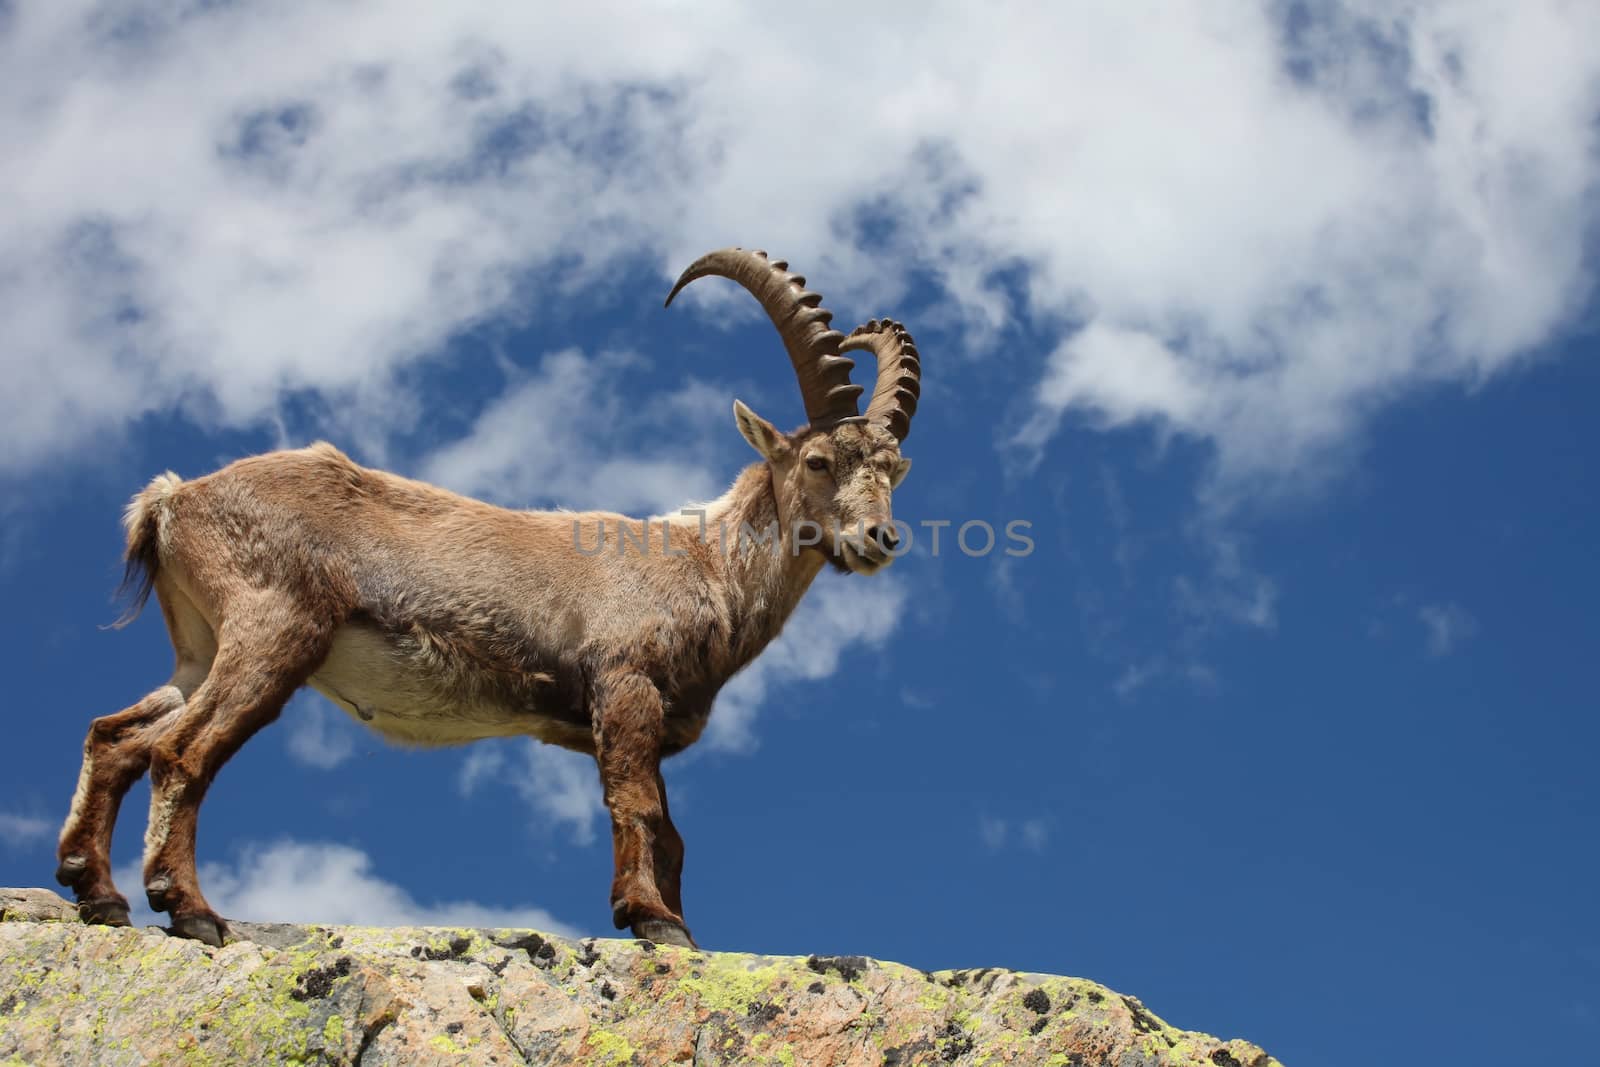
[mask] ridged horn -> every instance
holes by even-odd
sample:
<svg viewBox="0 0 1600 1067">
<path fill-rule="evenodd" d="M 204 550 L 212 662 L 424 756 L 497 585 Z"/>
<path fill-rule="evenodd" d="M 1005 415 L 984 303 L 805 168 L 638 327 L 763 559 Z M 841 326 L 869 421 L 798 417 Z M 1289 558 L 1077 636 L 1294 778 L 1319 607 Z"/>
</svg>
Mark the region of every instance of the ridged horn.
<svg viewBox="0 0 1600 1067">
<path fill-rule="evenodd" d="M 871 350 L 877 359 L 877 372 L 875 386 L 865 418 L 883 424 L 901 442 L 908 436 L 912 417 L 915 413 L 920 395 L 921 368 L 919 355 L 912 337 L 902 324 L 893 320 L 871 320 L 856 328 L 840 346 L 840 351 Z"/>
<path fill-rule="evenodd" d="M 790 273 L 786 261 L 769 259 L 764 251 L 726 248 L 701 256 L 682 273 L 666 299 L 667 307 L 684 287 L 698 278 L 715 275 L 734 280 L 755 296 L 779 332 L 794 369 L 810 425 L 828 428 L 842 419 L 858 416 L 857 400 L 864 389 L 848 380 L 854 361 L 840 354 L 843 335 L 829 326 L 833 315 L 821 306 L 821 295 L 806 290 L 804 277 Z"/>
</svg>

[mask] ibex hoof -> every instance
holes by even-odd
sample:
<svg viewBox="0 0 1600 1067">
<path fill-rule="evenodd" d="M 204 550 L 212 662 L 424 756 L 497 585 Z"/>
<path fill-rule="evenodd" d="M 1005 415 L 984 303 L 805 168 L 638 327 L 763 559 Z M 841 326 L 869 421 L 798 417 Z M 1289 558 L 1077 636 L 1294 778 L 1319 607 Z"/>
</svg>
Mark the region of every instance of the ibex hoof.
<svg viewBox="0 0 1600 1067">
<path fill-rule="evenodd" d="M 81 855 L 73 854 L 63 858 L 59 865 L 55 875 L 57 883 L 65 887 L 73 887 L 82 879 L 87 870 L 87 858 Z"/>
<path fill-rule="evenodd" d="M 203 913 L 175 915 L 169 931 L 172 935 L 200 941 L 213 947 L 222 947 L 227 925 L 219 918 Z"/>
<path fill-rule="evenodd" d="M 685 928 L 675 923 L 659 919 L 643 919 L 632 924 L 632 931 L 636 937 L 648 940 L 656 943 L 694 949 L 698 948 Z"/>
<path fill-rule="evenodd" d="M 157 912 L 166 911 L 168 906 L 168 894 L 171 889 L 171 880 L 169 876 L 163 874 L 155 876 L 145 887 L 148 904 L 152 910 Z"/>
<path fill-rule="evenodd" d="M 127 902 L 120 899 L 104 899 L 78 902 L 78 911 L 80 919 L 86 924 L 116 927 L 131 926 Z"/>
</svg>

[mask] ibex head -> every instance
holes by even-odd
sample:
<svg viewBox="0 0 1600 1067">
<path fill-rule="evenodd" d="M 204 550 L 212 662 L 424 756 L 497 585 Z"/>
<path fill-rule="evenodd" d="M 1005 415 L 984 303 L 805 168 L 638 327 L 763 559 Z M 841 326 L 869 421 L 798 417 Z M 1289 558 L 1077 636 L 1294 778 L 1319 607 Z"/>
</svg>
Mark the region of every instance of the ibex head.
<svg viewBox="0 0 1600 1067">
<path fill-rule="evenodd" d="M 899 540 L 892 521 L 891 495 L 910 469 L 911 461 L 899 454 L 920 394 L 920 360 L 911 336 L 899 322 L 872 320 L 846 336 L 830 328 L 831 313 L 821 307 L 821 296 L 805 289 L 805 278 L 788 272 L 785 261 L 769 261 L 764 252 L 733 248 L 705 254 L 682 274 L 667 299 L 668 304 L 691 280 L 710 275 L 729 277 L 751 292 L 761 303 L 781 335 L 796 373 L 809 424 L 787 435 L 738 400 L 733 408 L 740 433 L 769 463 L 782 526 L 825 555 L 838 570 L 870 575 L 892 562 Z M 856 403 L 864 388 L 849 381 L 854 361 L 841 353 L 854 350 L 871 350 L 878 360 L 876 385 L 864 416 Z"/>
</svg>

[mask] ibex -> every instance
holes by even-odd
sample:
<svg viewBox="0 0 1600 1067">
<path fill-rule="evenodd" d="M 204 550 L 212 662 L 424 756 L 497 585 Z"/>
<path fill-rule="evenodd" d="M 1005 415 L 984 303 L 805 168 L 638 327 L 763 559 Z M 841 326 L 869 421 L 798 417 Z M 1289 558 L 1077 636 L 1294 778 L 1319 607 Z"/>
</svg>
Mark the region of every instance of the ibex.
<svg viewBox="0 0 1600 1067">
<path fill-rule="evenodd" d="M 911 465 L 899 454 L 920 394 L 920 362 L 911 338 L 898 322 L 874 320 L 844 337 L 803 280 L 761 253 L 728 248 L 699 258 L 679 278 L 666 303 L 698 277 L 732 278 L 755 296 L 777 328 L 796 372 L 808 423 L 787 435 L 735 400 L 738 431 L 760 455 L 720 498 L 672 520 L 637 520 L 607 513 L 511 511 L 355 463 L 329 444 L 250 457 L 190 482 L 165 473 L 132 499 L 125 516 L 131 619 L 154 589 L 177 657 L 171 681 L 123 711 L 94 720 L 88 732 L 79 782 L 59 842 L 57 879 L 74 890 L 83 921 L 126 926 L 129 906 L 112 881 L 108 849 L 121 799 L 147 768 L 153 784 L 142 877 L 151 908 L 169 914 L 172 933 L 220 946 L 228 928 L 203 897 L 195 868 L 197 810 L 219 768 L 306 683 L 391 740 L 428 746 L 522 734 L 594 756 L 612 823 L 614 870 L 610 899 L 614 924 L 654 941 L 693 947 L 679 893 L 685 846 L 670 818 L 660 762 L 699 738 L 719 689 L 775 638 L 822 566 L 869 575 L 892 561 L 897 545 L 890 496 Z M 863 416 L 850 377 L 852 350 L 870 350 L 878 360 L 876 387 Z M 741 534 L 775 530 L 771 540 Z"/>
</svg>

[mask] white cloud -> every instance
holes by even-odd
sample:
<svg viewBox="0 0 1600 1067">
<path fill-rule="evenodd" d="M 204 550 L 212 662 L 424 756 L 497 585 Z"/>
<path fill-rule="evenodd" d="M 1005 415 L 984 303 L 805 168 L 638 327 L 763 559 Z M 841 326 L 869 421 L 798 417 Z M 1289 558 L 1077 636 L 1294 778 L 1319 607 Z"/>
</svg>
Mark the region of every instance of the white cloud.
<svg viewBox="0 0 1600 1067">
<path fill-rule="evenodd" d="M 496 742 L 479 742 L 463 763 L 458 784 L 464 796 L 490 781 L 512 786 L 537 816 L 551 825 L 567 827 L 576 843 L 587 846 L 595 839 L 594 822 L 607 817 L 595 762 L 590 757 L 529 739 L 515 742 L 515 755 L 508 758 L 506 748 L 489 746 Z"/>
<path fill-rule="evenodd" d="M 500 908 L 463 900 L 421 904 L 404 888 L 377 875 L 366 852 L 333 843 L 285 841 L 245 848 L 233 863 L 203 863 L 199 871 L 202 888 L 213 907 L 223 916 L 243 921 L 404 926 L 529 927 L 566 936 L 581 936 L 572 928 L 538 907 Z M 129 893 L 134 924 L 145 925 L 164 921 L 145 909 L 140 892 Z M 137 861 L 118 868 L 114 876 L 120 887 L 139 887 L 142 879 Z"/>
<path fill-rule="evenodd" d="M 1217 443 L 1224 483 L 1249 475 L 1294 473 L 1342 443 L 1367 411 L 1411 385 L 1439 380 L 1475 384 L 1550 337 L 1587 297 L 1592 278 L 1582 254 L 1583 234 L 1595 221 L 1595 111 L 1600 102 L 1600 54 L 1577 43 L 1600 32 L 1600 8 L 1540 3 L 1356 4 L 1302 10 L 1286 53 L 1257 18 L 1194 8 L 1187 26 L 1166 20 L 1145 47 L 1106 60 L 1128 66 L 1127 77 L 1151 76 L 1137 107 L 1106 109 L 1103 121 L 1127 123 L 1123 136 L 1085 137 L 1086 168 L 1105 169 L 1083 206 L 1115 219 L 1087 231 L 1077 273 L 1100 257 L 1101 278 L 1083 283 L 1085 329 L 1066 338 L 1051 357 L 1023 443 L 1041 441 L 1066 411 L 1081 410 L 1112 426 L 1140 420 Z M 1187 36 L 1202 44 L 1199 62 L 1155 70 L 1166 48 Z M 1230 43 L 1207 36 L 1226 22 L 1235 33 Z M 1287 58 L 1304 80 L 1285 77 Z"/>
<path fill-rule="evenodd" d="M 983 845 L 990 851 L 1001 851 L 1013 840 L 1022 847 L 1033 852 L 1042 852 L 1048 844 L 1050 833 L 1049 821 L 1036 817 L 1015 822 L 1002 818 L 982 816 L 979 821 L 979 837 Z"/>
<path fill-rule="evenodd" d="M 1164 662 L 1159 658 L 1128 664 L 1112 686 L 1115 696 L 1124 701 L 1131 701 L 1137 693 L 1152 681 L 1162 675 L 1166 668 Z"/>
<path fill-rule="evenodd" d="M 306 765 L 323 770 L 330 770 L 347 760 L 354 753 L 356 730 L 346 714 L 318 694 L 307 690 L 297 694 L 285 710 L 287 732 L 285 745 L 292 758 Z"/>
<path fill-rule="evenodd" d="M 495 778 L 505 764 L 503 749 L 486 743 L 480 743 L 472 746 L 463 762 L 459 773 L 458 784 L 460 792 L 463 796 L 469 796 L 482 784 Z"/>
<path fill-rule="evenodd" d="M 613 383 L 640 361 L 620 353 L 603 353 L 591 359 L 572 349 L 546 355 L 535 375 L 517 384 L 482 411 L 469 433 L 423 459 L 419 476 L 462 492 L 511 505 L 542 501 L 567 507 L 662 513 L 691 501 L 712 498 L 724 489 L 711 471 L 716 444 L 732 435 L 731 400 L 721 393 L 693 380 L 639 409 L 626 411 Z"/>
<path fill-rule="evenodd" d="M 1023 821 L 1020 826 L 1020 835 L 1023 845 L 1030 850 L 1036 852 L 1042 852 L 1048 842 L 1049 836 L 1049 825 L 1046 820 L 1038 818 L 1031 818 Z"/>
<path fill-rule="evenodd" d="M 1596 221 L 1595 153 L 1600 6 L 1547 0 L 1281 5 L 1240 0 L 1178 7 L 1127 2 L 988 10 L 977 25 L 967 4 L 810 5 L 802 27 L 745 4 L 566 5 L 557 10 L 470 0 L 441 5 L 60 0 L 12 5 L 0 43 L 0 188 L 12 210 L 0 262 L 1 369 L 0 464 L 23 471 L 147 412 L 177 407 L 204 421 L 262 422 L 290 391 L 311 391 L 348 423 L 388 425 L 403 410 L 392 373 L 486 320 L 538 316 L 542 305 L 596 300 L 603 271 L 624 260 L 675 269 L 711 245 L 759 242 L 791 256 L 851 313 L 903 313 L 913 263 L 956 300 L 916 321 L 983 334 L 1029 310 L 1042 322 L 1076 323 L 1041 369 L 1025 441 L 1039 446 L 1065 414 L 1082 411 L 1109 425 L 1144 422 L 1216 443 L 1225 479 L 1296 471 L 1346 441 L 1368 411 L 1421 382 L 1481 383 L 1567 323 L 1591 285 L 1582 244 Z M 821 26 L 874 44 L 861 63 L 793 42 Z M 1020 266 L 1026 309 L 992 281 L 996 271 Z"/>
<path fill-rule="evenodd" d="M 603 799 L 597 769 L 592 759 L 584 755 L 541 743 L 530 741 L 525 744 L 526 766 L 517 783 L 518 789 L 534 808 L 557 824 L 569 826 L 576 842 L 588 845 L 594 838 L 593 822 L 604 815 Z"/>
<path fill-rule="evenodd" d="M 991 576 L 990 588 L 1000 615 L 1012 625 L 1021 626 L 1026 617 L 1026 604 L 1022 589 L 1016 578 L 1017 557 L 1007 557 L 994 561 Z"/>
<path fill-rule="evenodd" d="M 1428 655 L 1437 658 L 1448 656 L 1459 644 L 1477 634 L 1478 626 L 1476 619 L 1460 605 L 1453 603 L 1439 604 L 1423 604 L 1418 609 L 1418 618 L 1426 630 Z"/>
<path fill-rule="evenodd" d="M 1194 418 L 1207 401 L 1206 391 L 1193 377 L 1185 362 L 1161 341 L 1143 332 L 1094 321 L 1072 336 L 1057 350 L 1037 391 L 1039 411 L 1018 436 L 1022 444 L 1039 445 L 1053 433 L 1061 411 L 1088 395 L 1095 396 L 1095 406 L 1107 424 L 1119 425 L 1159 410 L 1179 424 Z"/>
<path fill-rule="evenodd" d="M 11 847 L 20 847 L 53 835 L 58 826 L 41 818 L 0 812 L 0 841 Z"/>
<path fill-rule="evenodd" d="M 908 593 L 898 579 L 887 575 L 863 578 L 821 573 L 781 634 L 754 662 L 728 682 L 718 697 L 702 741 L 717 750 L 747 751 L 755 746 L 754 724 L 756 715 L 774 687 L 796 681 L 815 681 L 837 673 L 843 653 L 852 648 L 879 649 L 893 634 L 902 617 Z"/>
<path fill-rule="evenodd" d="M 1209 569 L 1203 578 L 1179 577 L 1174 580 L 1173 593 L 1176 610 L 1190 636 L 1195 637 L 1207 632 L 1220 620 L 1270 631 L 1276 628 L 1279 590 L 1276 582 L 1246 564 L 1244 549 L 1237 539 L 1220 525 L 1213 514 L 1194 525 L 1193 531 L 1197 542 L 1208 554 Z"/>
</svg>

